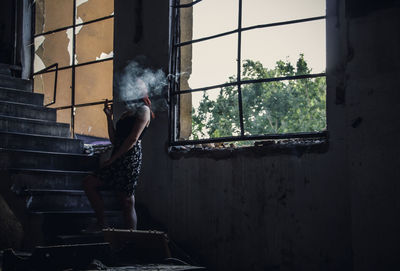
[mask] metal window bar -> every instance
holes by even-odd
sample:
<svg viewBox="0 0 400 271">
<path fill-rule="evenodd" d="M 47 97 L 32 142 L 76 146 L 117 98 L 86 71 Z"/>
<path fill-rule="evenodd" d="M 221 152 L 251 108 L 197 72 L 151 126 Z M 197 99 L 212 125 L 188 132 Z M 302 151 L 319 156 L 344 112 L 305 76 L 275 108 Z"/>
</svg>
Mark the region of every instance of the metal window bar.
<svg viewBox="0 0 400 271">
<path fill-rule="evenodd" d="M 179 13 L 179 9 L 190 7 L 201 1 L 195 1 L 189 4 L 179 5 L 179 0 L 170 0 L 170 76 L 169 94 L 170 108 L 170 138 L 169 142 L 171 146 L 195 144 L 203 144 L 217 142 L 227 142 L 247 140 L 281 139 L 298 138 L 326 138 L 328 134 L 327 131 L 318 132 L 302 133 L 271 134 L 259 135 L 244 135 L 243 122 L 243 117 L 241 93 L 241 85 L 244 84 L 291 80 L 311 78 L 324 77 L 326 73 L 311 74 L 262 79 L 250 80 L 241 80 L 241 33 L 249 30 L 293 24 L 326 19 L 326 16 L 321 16 L 285 21 L 273 23 L 257 25 L 242 28 L 241 22 L 242 18 L 242 0 L 239 0 L 239 8 L 238 29 L 189 41 L 180 42 L 179 25 L 180 20 Z M 177 127 L 174 123 L 176 122 L 176 107 L 179 107 L 177 101 L 174 97 L 178 97 L 182 94 L 208 90 L 223 87 L 226 86 L 238 86 L 238 97 L 241 132 L 240 136 L 223 137 L 195 140 L 186 140 L 176 141 L 176 133 Z M 175 82 L 180 69 L 177 70 L 174 64 L 174 60 L 180 64 L 179 54 L 176 53 L 183 46 L 216 38 L 232 34 L 238 33 L 238 52 L 237 81 L 228 83 L 194 89 L 184 90 L 180 90 L 179 86 Z"/>
<path fill-rule="evenodd" d="M 181 113 L 180 107 L 180 102 L 181 100 L 179 94 L 174 101 L 179 105 L 175 109 L 175 127 L 177 127 L 174 134 L 175 138 L 179 138 L 180 136 L 180 111 Z M 178 18 L 176 27 L 177 29 L 177 41 L 180 42 L 181 36 L 180 12 L 180 9 L 178 9 L 176 14 L 177 18 Z M 177 71 L 180 72 L 181 70 L 181 48 L 178 48 L 177 51 L 176 63 L 175 66 Z M 175 80 L 175 87 L 180 90 L 180 77 L 181 76 L 177 77 L 179 80 Z"/>
<path fill-rule="evenodd" d="M 241 136 L 244 136 L 244 131 L 243 110 L 242 98 L 241 85 L 241 48 L 242 30 L 241 32 L 242 24 L 242 0 L 238 0 L 239 5 L 238 10 L 239 8 L 238 17 L 238 43 L 237 64 L 237 83 L 238 81 L 237 88 L 238 96 L 239 116 L 240 126 Z"/>
<path fill-rule="evenodd" d="M 86 66 L 86 65 L 95 64 L 102 62 L 113 60 L 113 57 L 108 57 L 110 58 L 106 58 L 98 60 L 97 60 L 86 62 L 75 64 L 75 67 Z M 68 65 L 70 66 L 65 66 L 58 68 L 59 71 L 69 69 L 73 68 L 72 67 L 72 65 Z M 42 71 L 40 72 L 36 72 L 35 75 L 37 74 L 41 74 L 51 72 L 53 71 Z"/>
<path fill-rule="evenodd" d="M 56 103 L 57 91 L 58 70 L 58 63 L 55 63 L 35 73 L 33 73 L 33 76 L 38 75 L 45 73 L 51 72 L 55 72 L 54 86 L 53 93 L 53 97 L 51 102 L 45 105 L 45 107 L 49 106 Z M 54 68 L 56 69 L 53 69 Z"/>
<path fill-rule="evenodd" d="M 35 33 L 34 38 L 45 35 L 47 35 L 62 31 L 75 27 L 83 26 L 89 24 L 95 23 L 101 21 L 109 19 L 114 18 L 114 15 L 111 15 L 107 16 L 99 18 L 85 22 L 79 23 L 80 24 L 75 24 L 75 19 L 73 25 L 71 25 L 59 28 L 45 32 L 36 34 Z"/>
<path fill-rule="evenodd" d="M 73 32 L 72 60 L 72 64 L 68 66 L 58 67 L 58 63 L 49 66 L 31 75 L 38 75 L 53 72 L 53 70 L 50 69 L 56 65 L 56 73 L 54 95 L 53 93 L 54 98 L 52 102 L 44 106 L 55 104 L 57 91 L 56 89 L 57 85 L 58 70 L 62 70 L 71 69 L 71 105 L 67 106 L 57 107 L 54 109 L 58 110 L 67 109 L 71 109 L 71 132 L 74 137 L 75 135 L 75 111 L 77 107 L 81 107 L 90 106 L 96 105 L 104 103 L 104 101 L 99 101 L 90 103 L 80 104 L 75 104 L 75 79 L 76 67 L 100 63 L 100 62 L 109 61 L 114 59 L 113 57 L 81 63 L 77 64 L 75 63 L 76 47 L 76 27 L 90 24 L 109 19 L 114 18 L 114 15 L 110 15 L 85 22 L 76 24 L 76 0 L 73 0 L 73 23 L 72 25 L 33 35 L 33 41 L 36 37 L 48 35 L 58 32 L 66 30 L 72 28 Z M 35 30 L 32 28 L 32 32 Z"/>
<path fill-rule="evenodd" d="M 140 98 L 138 99 L 129 100 L 123 101 L 117 101 L 104 99 L 104 100 L 86 103 L 76 104 L 73 106 L 70 105 L 66 106 L 55 107 L 54 109 L 59 110 L 70 109 L 74 107 L 76 108 L 83 107 L 92 106 L 102 104 L 108 103 L 106 104 L 122 103 L 131 104 L 135 103 L 139 103 L 143 102 L 142 98 Z M 165 97 L 162 95 L 154 95 L 150 97 L 152 100 L 156 100 L 160 99 L 165 100 Z"/>
<path fill-rule="evenodd" d="M 75 109 L 76 111 L 75 104 L 75 88 L 76 90 L 75 81 L 75 77 L 76 69 L 75 65 L 76 47 L 76 15 L 77 7 L 76 0 L 73 0 L 73 25 L 72 32 L 73 30 L 72 39 L 72 62 L 71 73 L 72 71 L 71 78 L 71 104 L 72 108 L 71 113 L 71 133 L 74 138 L 75 136 L 75 113 L 76 115 Z"/>
<path fill-rule="evenodd" d="M 203 0 L 196 0 L 190 3 L 186 4 L 179 5 L 181 4 L 170 5 L 171 7 L 176 8 L 186 8 L 191 7 L 198 3 L 202 1 Z"/>
<path fill-rule="evenodd" d="M 174 49 L 173 50 L 174 39 L 175 35 L 173 35 L 174 27 L 173 25 L 175 21 L 173 18 L 176 9 L 169 8 L 169 13 L 169 69 L 168 67 L 169 74 L 167 78 L 168 80 L 168 89 L 171 90 L 173 89 L 174 79 L 173 73 Z M 167 100 L 169 106 L 168 115 L 168 142 L 172 142 L 173 135 L 172 134 L 173 129 L 171 129 L 172 119 L 171 109 L 173 106 L 172 98 L 173 98 L 171 91 L 168 91 L 167 94 L 168 95 Z M 173 0 L 169 0 L 170 7 L 171 6 L 173 5 Z"/>
<path fill-rule="evenodd" d="M 316 17 L 313 17 L 301 19 L 293 20 L 286 21 L 273 23 L 257 25 L 242 28 L 229 31 L 218 34 L 213 35 L 201 38 L 183 42 L 174 45 L 178 47 L 187 45 L 212 39 L 228 35 L 237 33 L 240 31 L 242 32 L 251 30 L 255 29 L 264 28 L 294 24 L 307 22 L 326 19 L 326 16 L 320 16 Z"/>
<path fill-rule="evenodd" d="M 176 107 L 177 101 L 178 96 L 174 95 L 170 95 L 177 89 L 179 89 L 179 76 L 177 76 L 177 68 L 180 61 L 178 51 L 174 44 L 179 41 L 180 37 L 179 14 L 179 9 L 170 9 L 170 31 L 171 35 L 170 40 L 170 51 L 171 53 L 170 58 L 169 85 L 170 90 L 169 99 L 169 142 L 175 141 L 177 137 L 176 131 L 177 117 Z M 170 0 L 170 3 L 177 3 L 177 0 Z"/>
<path fill-rule="evenodd" d="M 171 93 L 171 95 L 177 95 L 196 92 L 225 87 L 228 86 L 237 86 L 239 83 L 243 85 L 244 84 L 258 83 L 271 82 L 281 81 L 292 80 L 307 79 L 321 77 L 325 77 L 327 73 L 319 73 L 317 74 L 309 74 L 290 76 L 281 77 L 267 78 L 260 79 L 246 80 L 237 81 L 221 84 L 204 87 L 194 89 L 190 89 L 177 91 Z"/>
</svg>

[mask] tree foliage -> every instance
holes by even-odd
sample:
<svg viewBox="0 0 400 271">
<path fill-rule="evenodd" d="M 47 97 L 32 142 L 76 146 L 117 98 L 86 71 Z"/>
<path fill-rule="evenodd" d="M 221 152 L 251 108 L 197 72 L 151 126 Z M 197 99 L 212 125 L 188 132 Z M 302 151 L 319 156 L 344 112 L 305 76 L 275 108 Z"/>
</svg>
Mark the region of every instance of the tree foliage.
<svg viewBox="0 0 400 271">
<path fill-rule="evenodd" d="M 326 82 L 325 77 L 246 84 L 242 85 L 243 122 L 246 135 L 278 134 L 285 133 L 308 132 L 325 130 L 326 124 Z M 221 88 L 217 97 L 212 100 L 208 93 L 204 92 L 198 108 L 192 110 L 192 139 L 202 138 L 240 135 L 240 128 L 237 86 L 227 86 Z M 294 67 L 289 61 L 278 60 L 274 69 L 265 68 L 260 61 L 244 60 L 242 66 L 242 80 L 248 80 L 289 76 L 310 74 L 311 70 L 301 53 Z M 231 76 L 228 82 L 236 82 L 236 76 Z"/>
</svg>

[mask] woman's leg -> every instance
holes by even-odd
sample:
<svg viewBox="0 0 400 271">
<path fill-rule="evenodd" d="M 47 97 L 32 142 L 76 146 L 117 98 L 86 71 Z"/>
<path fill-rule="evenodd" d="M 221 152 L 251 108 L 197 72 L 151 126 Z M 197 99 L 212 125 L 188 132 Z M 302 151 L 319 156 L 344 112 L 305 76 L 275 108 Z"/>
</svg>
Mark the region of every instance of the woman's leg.
<svg viewBox="0 0 400 271">
<path fill-rule="evenodd" d="M 127 196 L 127 195 L 123 193 L 119 195 L 122 203 L 123 211 L 123 215 L 126 229 L 127 228 L 136 230 L 137 228 L 137 217 L 135 207 L 135 199 L 133 195 L 131 196 Z"/>
<path fill-rule="evenodd" d="M 83 188 L 94 211 L 97 219 L 98 226 L 103 227 L 104 227 L 104 204 L 103 199 L 97 189 L 99 187 L 103 185 L 103 182 L 99 179 L 94 176 L 90 175 L 83 180 Z"/>
</svg>

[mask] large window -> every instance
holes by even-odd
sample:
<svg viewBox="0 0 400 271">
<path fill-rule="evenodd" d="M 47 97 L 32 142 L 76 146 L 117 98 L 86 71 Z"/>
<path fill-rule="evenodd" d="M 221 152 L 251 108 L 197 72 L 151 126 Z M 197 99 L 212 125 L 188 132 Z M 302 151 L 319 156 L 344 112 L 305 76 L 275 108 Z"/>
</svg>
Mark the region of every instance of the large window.
<svg viewBox="0 0 400 271">
<path fill-rule="evenodd" d="M 195 0 L 171 0 L 170 19 L 170 145 L 236 141 L 238 145 L 253 144 L 255 140 L 323 137 L 326 133 L 326 90 L 325 69 L 326 65 L 325 26 L 325 0 Z"/>
<path fill-rule="evenodd" d="M 114 16 L 114 1 L 110 0 L 35 0 L 34 66 L 34 92 L 45 93 L 45 102 L 47 106 L 57 109 L 57 121 L 71 124 L 72 134 L 79 134 L 103 138 L 107 137 L 107 126 L 102 109 L 104 99 L 112 99 L 113 71 L 113 38 Z"/>
</svg>

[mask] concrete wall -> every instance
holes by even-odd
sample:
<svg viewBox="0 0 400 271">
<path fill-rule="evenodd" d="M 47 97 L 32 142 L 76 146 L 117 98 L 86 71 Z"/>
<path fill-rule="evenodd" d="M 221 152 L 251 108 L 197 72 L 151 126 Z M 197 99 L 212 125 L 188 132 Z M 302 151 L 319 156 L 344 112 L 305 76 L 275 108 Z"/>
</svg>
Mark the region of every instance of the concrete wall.
<svg viewBox="0 0 400 271">
<path fill-rule="evenodd" d="M 14 32 L 14 5 L 12 0 L 6 0 L 1 3 L 2 7 L 0 10 L 0 63 L 12 64 L 13 45 L 14 37 L 13 30 Z"/>
<path fill-rule="evenodd" d="M 393 0 L 384 5 L 371 5 L 372 1 L 365 1 L 359 5 L 356 0 L 327 1 L 327 73 L 328 91 L 327 98 L 329 145 L 301 152 L 296 149 L 277 150 L 272 146 L 257 150 L 237 151 L 220 156 L 215 153 L 182 156 L 168 154 L 166 145 L 168 131 L 167 112 L 158 112 L 144 140 L 144 161 L 142 178 L 137 194 L 137 200 L 148 208 L 153 217 L 165 225 L 171 238 L 186 249 L 211 270 L 392 270 L 400 265 L 394 256 L 399 250 L 399 162 L 399 144 L 396 140 L 400 129 L 397 111 L 400 68 L 398 49 L 400 45 L 398 9 Z M 138 55 L 146 56 L 149 67 L 168 69 L 168 0 L 143 0 L 129 1 L 115 0 L 115 68 L 116 72 Z"/>
</svg>

